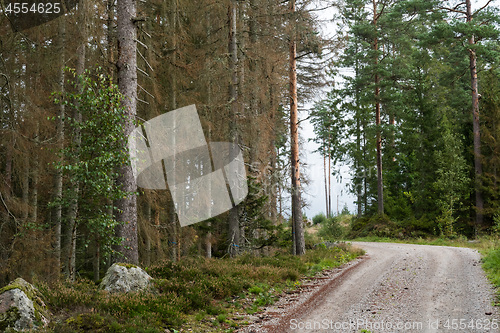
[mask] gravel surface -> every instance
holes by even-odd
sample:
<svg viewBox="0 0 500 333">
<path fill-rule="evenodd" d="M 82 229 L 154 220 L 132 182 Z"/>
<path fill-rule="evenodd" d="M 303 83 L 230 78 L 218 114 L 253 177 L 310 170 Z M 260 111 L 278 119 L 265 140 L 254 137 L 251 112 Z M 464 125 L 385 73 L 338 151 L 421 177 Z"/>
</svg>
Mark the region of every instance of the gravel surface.
<svg viewBox="0 0 500 333">
<path fill-rule="evenodd" d="M 353 243 L 367 251 L 366 255 L 340 269 L 329 271 L 321 278 L 303 282 L 306 287 L 296 294 L 286 295 L 274 306 L 269 308 L 258 317 L 252 318 L 255 323 L 246 328 L 241 332 L 337 332 L 341 333 L 364 332 L 499 332 L 500 319 L 497 309 L 491 305 L 494 298 L 492 286 L 488 282 L 481 268 L 480 255 L 474 249 L 404 244 L 374 243 Z"/>
</svg>

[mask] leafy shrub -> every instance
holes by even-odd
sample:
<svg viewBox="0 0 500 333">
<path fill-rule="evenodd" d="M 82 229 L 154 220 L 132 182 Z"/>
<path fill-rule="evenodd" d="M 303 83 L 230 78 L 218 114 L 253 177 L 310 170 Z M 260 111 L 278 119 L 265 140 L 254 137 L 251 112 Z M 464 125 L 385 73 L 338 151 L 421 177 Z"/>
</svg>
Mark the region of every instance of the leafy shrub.
<svg viewBox="0 0 500 333">
<path fill-rule="evenodd" d="M 327 218 L 324 213 L 319 213 L 312 218 L 313 224 L 320 224 L 324 223 L 327 219 Z"/>
<path fill-rule="evenodd" d="M 320 228 L 319 233 L 320 236 L 327 240 L 332 240 L 332 241 L 341 239 L 344 236 L 345 232 L 343 227 L 341 226 L 340 221 L 340 216 L 338 217 L 332 217 L 327 219 L 323 221 Z"/>
</svg>

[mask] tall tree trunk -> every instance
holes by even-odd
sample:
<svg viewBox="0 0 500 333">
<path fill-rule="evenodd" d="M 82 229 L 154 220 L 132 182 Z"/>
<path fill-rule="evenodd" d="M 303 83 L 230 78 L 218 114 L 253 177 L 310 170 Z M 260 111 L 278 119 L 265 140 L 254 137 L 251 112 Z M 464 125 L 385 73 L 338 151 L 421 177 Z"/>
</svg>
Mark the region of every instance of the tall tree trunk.
<svg viewBox="0 0 500 333">
<path fill-rule="evenodd" d="M 152 213 L 151 204 L 148 197 L 148 200 L 146 201 L 145 216 L 145 221 L 146 219 L 143 235 L 145 242 L 145 255 L 143 259 L 144 265 L 147 267 L 149 267 L 151 263 L 151 238 L 149 232 L 149 227 L 152 223 Z"/>
<path fill-rule="evenodd" d="M 357 215 L 359 219 L 362 215 L 363 211 L 363 180 L 362 175 L 367 170 L 362 170 L 361 163 L 362 150 L 361 152 L 362 128 L 361 114 L 360 97 L 359 89 L 356 85 L 355 89 L 356 121 L 356 162 L 355 160 L 356 168 L 356 176 L 355 181 L 357 192 Z M 359 72 L 359 60 L 356 56 L 355 61 L 355 76 L 357 76 Z M 356 54 L 358 51 L 359 46 L 356 42 Z"/>
<path fill-rule="evenodd" d="M 359 105 L 358 100 L 356 103 L 357 108 L 356 123 L 356 149 L 358 155 L 356 159 L 356 178 L 355 178 L 357 193 L 357 216 L 359 219 L 362 215 L 362 181 L 361 176 L 362 172 L 360 164 L 360 157 L 359 155 L 361 151 L 361 130 L 359 110 Z M 356 93 L 356 100 L 358 99 Z"/>
<path fill-rule="evenodd" d="M 39 137 L 39 122 L 37 122 L 35 132 L 35 140 L 34 138 L 35 143 L 34 147 L 35 149 L 35 153 L 33 158 L 32 181 L 32 196 L 31 201 L 32 213 L 31 220 L 35 225 L 38 219 L 38 196 L 39 170 L 39 156 L 38 152 L 40 148 Z"/>
<path fill-rule="evenodd" d="M 210 230 L 211 226 L 210 222 L 207 223 L 208 230 L 206 235 L 205 236 L 205 257 L 207 258 L 211 258 L 212 256 L 212 234 Z M 211 198 L 212 192 L 212 187 L 210 181 L 208 185 L 209 187 L 208 192 Z M 211 142 L 211 129 L 209 126 L 208 137 L 208 141 Z M 208 100 L 209 104 L 207 105 L 210 105 L 210 91 L 209 89 Z M 209 216 L 212 216 L 211 211 L 210 212 Z M 211 210 L 211 206 L 210 209 Z"/>
<path fill-rule="evenodd" d="M 98 282 L 100 278 L 100 269 L 101 251 L 100 240 L 99 235 L 95 235 L 95 245 L 93 263 L 93 278 L 94 282 Z"/>
<path fill-rule="evenodd" d="M 114 6 L 115 0 L 108 0 L 106 3 L 106 19 L 107 25 L 106 40 L 107 47 L 108 75 L 110 76 L 112 83 L 115 73 L 116 67 L 112 65 L 115 63 L 114 57 L 114 53 L 115 49 L 113 32 L 114 18 L 115 14 L 114 10 Z"/>
<path fill-rule="evenodd" d="M 56 263 L 56 273 L 59 277 L 61 270 L 61 239 L 62 217 L 62 208 L 63 180 L 63 171 L 61 168 L 57 168 L 54 177 L 54 192 L 53 201 L 56 203 L 54 207 L 52 217 L 55 230 L 55 237 L 54 248 Z M 61 93 L 64 94 L 65 88 L 64 82 L 65 78 L 65 74 L 64 70 L 65 64 L 65 50 L 64 46 L 65 42 L 65 35 L 66 31 L 65 26 L 65 18 L 61 18 L 59 21 L 59 36 L 58 43 L 60 59 L 59 80 L 58 84 Z M 60 151 L 64 148 L 64 125 L 65 105 L 60 102 L 58 113 L 56 128 L 57 146 Z M 61 155 L 57 162 L 62 163 L 63 159 Z"/>
<path fill-rule="evenodd" d="M 330 137 L 329 135 L 328 150 L 328 217 L 330 218 L 332 215 L 332 208 L 331 191 L 332 193 L 331 186 L 331 144 Z"/>
<path fill-rule="evenodd" d="M 291 144 L 292 200 L 292 220 L 295 245 L 295 249 L 293 252 L 297 255 L 301 255 L 305 253 L 305 247 L 303 223 L 302 218 L 300 173 L 298 124 L 297 86 L 296 55 L 295 25 L 292 23 L 290 30 L 290 52 L 289 54 L 290 68 L 289 78 L 290 82 L 290 124 Z M 293 20 L 296 8 L 294 0 L 290 0 L 290 11 Z"/>
<path fill-rule="evenodd" d="M 326 203 L 325 209 L 325 213 L 328 218 L 329 215 L 329 207 L 328 200 L 329 196 L 328 189 L 328 184 L 327 169 L 326 156 L 326 152 L 323 152 L 324 171 L 325 192 L 325 205 Z"/>
<path fill-rule="evenodd" d="M 475 181 L 475 193 L 476 209 L 475 230 L 476 234 L 480 231 L 483 226 L 483 212 L 484 202 L 482 192 L 482 175 L 481 152 L 480 123 L 478 88 L 477 69 L 476 65 L 477 63 L 477 56 L 474 48 L 475 40 L 474 36 L 471 36 L 468 42 L 471 47 L 469 50 L 470 70 L 471 78 L 473 127 L 473 143 L 474 159 Z M 467 22 L 469 23 L 473 21 L 473 16 L 471 6 L 471 0 L 466 0 L 467 16 Z"/>
<path fill-rule="evenodd" d="M 9 198 L 12 194 L 12 172 L 13 156 L 13 152 L 15 140 L 13 134 L 10 135 L 10 140 L 7 141 L 9 142 L 6 148 L 5 160 L 4 171 L 4 175 L 5 179 L 4 179 L 6 187 L 6 193 Z"/>
<path fill-rule="evenodd" d="M 177 107 L 177 79 L 175 71 L 175 68 L 177 60 L 177 40 L 176 36 L 177 24 L 177 0 L 171 0 L 171 17 L 172 31 L 170 32 L 172 35 L 172 46 L 173 50 L 172 57 L 172 62 L 174 69 L 170 71 L 171 77 L 171 88 L 172 94 L 170 109 L 174 111 Z M 177 217 L 173 202 L 172 200 L 172 206 L 170 222 L 169 243 L 171 259 L 173 262 L 177 261 L 178 252 L 177 239 Z M 175 160 L 174 158 L 173 164 L 173 168 L 176 169 Z M 175 150 L 175 142 L 173 142 L 173 146 Z M 175 123 L 174 126 L 175 129 Z"/>
<path fill-rule="evenodd" d="M 270 192 L 271 200 L 270 198 L 271 212 L 271 220 L 276 226 L 278 223 L 278 195 L 280 195 L 280 188 L 279 184 L 280 180 L 277 174 L 278 166 L 278 150 L 276 146 L 276 142 L 274 138 L 278 137 L 277 136 L 277 130 L 275 126 L 273 126 L 272 133 L 272 139 L 269 143 L 269 148 L 271 152 L 271 164 L 272 176 L 270 184 Z M 276 118 L 276 113 L 277 107 L 275 104 L 275 99 L 273 98 L 274 92 L 272 83 L 268 78 L 269 90 L 269 105 L 271 112 L 270 117 L 274 122 Z"/>
<path fill-rule="evenodd" d="M 124 97 L 122 103 L 126 119 L 123 124 L 124 135 L 128 137 L 134 128 L 134 122 L 136 114 L 137 90 L 137 71 L 136 46 L 137 35 L 135 22 L 136 16 L 136 5 L 135 0 L 118 0 L 117 5 L 117 13 L 118 19 L 117 26 L 118 48 L 117 73 L 119 90 Z M 119 223 L 116 229 L 116 235 L 122 239 L 121 243 L 117 248 L 118 252 L 122 254 L 123 258 L 116 258 L 114 259 L 137 265 L 139 263 L 138 252 L 137 217 L 137 204 L 135 192 L 137 189 L 136 181 L 133 175 L 131 166 L 128 162 L 120 168 L 120 175 L 116 181 L 122 186 L 122 190 L 129 193 L 126 197 L 116 201 L 117 213 L 116 211 L 116 218 Z M 125 150 L 128 150 L 126 140 L 123 144 Z"/>
<path fill-rule="evenodd" d="M 229 5 L 228 16 L 229 29 L 228 52 L 230 57 L 229 62 L 229 69 L 231 73 L 231 82 L 229 86 L 229 93 L 231 109 L 230 140 L 237 145 L 238 141 L 237 117 L 238 109 L 238 65 L 237 34 L 237 3 L 235 0 L 231 0 Z M 228 232 L 229 242 L 229 253 L 232 258 L 239 253 L 240 237 L 240 228 L 238 207 L 233 207 L 229 213 L 229 228 Z"/>
<path fill-rule="evenodd" d="M 376 136 L 376 150 L 377 172 L 377 189 L 378 211 L 379 215 L 384 213 L 383 184 L 382 171 L 382 137 L 381 133 L 380 96 L 380 79 L 377 66 L 379 62 L 378 57 L 378 42 L 377 23 L 379 16 L 377 12 L 377 1 L 373 0 L 373 28 L 375 32 L 374 42 L 373 46 L 374 50 L 374 59 L 375 77 L 374 81 L 375 85 L 375 112 L 377 133 Z"/>
<path fill-rule="evenodd" d="M 78 200 L 80 192 L 80 185 L 78 181 L 73 181 L 72 183 L 70 203 L 68 210 L 68 226 L 66 232 L 66 256 L 65 273 L 70 280 L 74 280 L 75 276 L 76 254 L 77 222 L 76 222 L 78 214 Z M 78 76 L 84 74 L 86 54 L 86 33 L 84 32 L 82 37 L 82 41 L 77 50 L 77 58 L 76 75 Z M 73 135 L 73 145 L 75 148 L 75 155 L 78 156 L 81 142 L 81 133 L 78 126 L 76 126 Z M 81 114 L 77 108 L 74 108 L 72 114 L 73 121 L 80 123 L 82 119 Z M 85 17 L 84 10 L 82 7 L 81 14 L 81 21 L 85 24 Z M 78 163 L 78 157 L 77 157 L 72 161 L 72 165 Z M 80 92 L 82 88 L 79 82 L 77 88 Z M 83 6 L 84 2 L 80 0 L 80 5 Z"/>
<path fill-rule="evenodd" d="M 207 221 L 207 226 L 209 229 L 205 237 L 205 258 L 212 258 L 212 242 L 211 223 Z M 213 78 L 209 77 L 206 87 L 207 105 L 207 112 L 209 115 L 212 107 L 212 79 Z M 207 29 L 207 40 L 211 41 L 210 40 L 212 33 L 212 26 L 211 15 L 209 11 L 207 11 L 205 20 L 207 23 L 206 31 Z M 212 140 L 212 126 L 213 125 L 209 124 L 208 131 L 208 142 L 210 143 Z M 211 196 L 211 186 L 209 192 Z"/>
<path fill-rule="evenodd" d="M 28 222 L 29 212 L 30 212 L 29 195 L 30 173 L 30 155 L 28 149 L 25 153 L 23 164 L 22 188 L 22 194 L 23 212 L 22 217 L 23 223 Z"/>
</svg>

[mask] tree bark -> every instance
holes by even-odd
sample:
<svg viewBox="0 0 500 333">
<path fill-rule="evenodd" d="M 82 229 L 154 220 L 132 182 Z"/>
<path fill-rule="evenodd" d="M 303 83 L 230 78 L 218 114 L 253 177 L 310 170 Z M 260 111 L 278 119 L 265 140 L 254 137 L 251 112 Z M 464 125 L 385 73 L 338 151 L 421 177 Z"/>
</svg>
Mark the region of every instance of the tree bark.
<svg viewBox="0 0 500 333">
<path fill-rule="evenodd" d="M 231 73 L 231 82 L 229 86 L 229 93 L 231 108 L 230 138 L 233 143 L 238 144 L 237 116 L 238 110 L 238 61 L 237 38 L 237 5 L 236 1 L 231 0 L 228 12 L 229 33 L 228 46 L 228 52 L 230 57 L 229 62 L 229 69 Z M 229 255 L 232 257 L 238 255 L 240 242 L 240 228 L 238 207 L 233 207 L 229 213 L 229 228 L 228 232 L 229 250 Z"/>
<path fill-rule="evenodd" d="M 14 142 L 15 142 L 13 134 L 11 134 L 9 142 L 6 148 L 5 163 L 4 170 L 6 190 L 7 195 L 9 199 L 12 194 L 12 172 L 13 156 Z"/>
<path fill-rule="evenodd" d="M 126 119 L 123 125 L 124 134 L 127 138 L 135 127 L 134 122 L 136 114 L 137 90 L 137 72 L 136 46 L 137 35 L 135 22 L 136 14 L 136 5 L 135 0 L 118 0 L 117 5 L 117 14 L 118 18 L 117 25 L 118 49 L 117 72 L 119 90 L 124 97 L 122 103 Z M 133 175 L 131 164 L 127 163 L 120 168 L 120 175 L 116 181 L 121 185 L 122 190 L 128 193 L 126 197 L 121 199 L 116 202 L 117 211 L 116 218 L 119 223 L 116 229 L 116 235 L 122 239 L 121 243 L 117 248 L 118 252 L 124 257 L 119 258 L 115 258 L 115 261 L 122 261 L 136 265 L 139 263 L 138 252 L 137 217 L 137 204 L 135 191 L 137 190 L 136 180 Z M 123 144 L 125 150 L 128 150 L 126 139 Z"/>
<path fill-rule="evenodd" d="M 29 194 L 30 172 L 30 155 L 28 149 L 25 153 L 23 164 L 22 188 L 22 194 L 23 212 L 22 217 L 23 223 L 28 222 L 29 213 L 30 209 L 29 200 Z"/>
<path fill-rule="evenodd" d="M 297 87 L 296 54 L 295 26 L 292 23 L 290 33 L 290 52 L 289 56 L 290 66 L 289 70 L 290 90 L 290 123 L 291 145 L 291 161 L 292 195 L 292 216 L 293 232 L 295 244 L 294 254 L 299 255 L 305 254 L 305 247 L 303 223 L 302 218 L 300 173 L 298 123 Z M 295 0 L 290 0 L 290 12 L 293 18 L 296 9 Z"/>
<path fill-rule="evenodd" d="M 39 170 L 39 151 L 40 147 L 39 138 L 39 122 L 36 123 L 34 145 L 35 153 L 33 158 L 32 181 L 32 193 L 31 204 L 32 210 L 31 221 L 36 224 L 38 217 L 38 196 Z"/>
<path fill-rule="evenodd" d="M 383 214 L 384 212 L 383 186 L 382 161 L 382 137 L 381 133 L 380 96 L 380 78 L 378 72 L 378 44 L 377 23 L 378 19 L 377 6 L 377 1 L 373 0 L 373 10 L 374 14 L 373 23 L 373 27 L 375 32 L 374 43 L 373 47 L 374 51 L 375 79 L 374 78 L 375 88 L 375 112 L 377 132 L 376 137 L 376 150 L 377 172 L 377 189 L 378 211 L 379 214 Z"/>
<path fill-rule="evenodd" d="M 326 217 L 330 218 L 332 215 L 332 209 L 331 190 L 331 144 L 330 137 L 329 135 L 328 150 L 328 216 Z"/>
<path fill-rule="evenodd" d="M 108 74 L 112 83 L 115 76 L 115 67 L 111 64 L 114 64 L 114 51 L 115 49 L 113 32 L 114 16 L 114 5 L 115 1 L 111 0 L 106 1 L 106 22 L 107 26 L 106 39 L 107 48 Z"/>
<path fill-rule="evenodd" d="M 95 245 L 93 263 L 93 278 L 94 282 L 98 282 L 100 278 L 100 263 L 101 259 L 100 242 L 100 240 L 98 234 L 95 238 Z"/>
<path fill-rule="evenodd" d="M 356 178 L 355 178 L 357 194 L 357 216 L 359 219 L 362 215 L 362 200 L 363 202 L 362 193 L 362 181 L 361 177 L 362 171 L 360 165 L 360 156 L 358 155 L 356 159 Z M 358 113 L 356 116 L 356 146 L 357 154 L 361 154 L 361 130 L 359 109 L 358 95 L 356 91 L 356 103 L 357 109 L 356 113 Z"/>
<path fill-rule="evenodd" d="M 72 181 L 71 196 L 68 212 L 68 226 L 66 230 L 66 261 L 64 269 L 64 272 L 70 280 L 74 280 L 75 276 L 76 254 L 77 222 L 76 224 L 78 213 L 78 202 L 80 191 L 80 185 L 78 181 Z M 82 37 L 82 41 L 77 50 L 77 58 L 76 75 L 78 76 L 84 74 L 86 53 L 86 43 L 85 38 L 86 34 L 84 31 L 84 36 Z M 81 143 L 81 133 L 78 126 L 76 126 L 73 135 L 73 145 L 75 150 L 75 155 L 78 156 Z M 82 119 L 81 114 L 77 108 L 74 108 L 72 114 L 73 121 L 80 123 Z M 81 21 L 85 22 L 85 16 L 83 8 L 81 12 L 82 17 Z M 78 157 L 75 157 L 71 164 L 78 164 Z M 81 87 L 79 83 L 77 90 L 81 91 Z M 79 3 L 83 6 L 83 0 Z M 74 178 L 71 175 L 70 178 Z"/>
<path fill-rule="evenodd" d="M 470 70 L 471 77 L 473 128 L 473 143 L 474 159 L 475 181 L 475 193 L 476 209 L 475 230 L 476 234 L 481 231 L 483 224 L 483 214 L 484 202 L 482 192 L 482 175 L 481 152 L 480 122 L 478 89 L 477 66 L 477 56 L 473 46 L 475 44 L 475 40 L 474 36 L 471 36 L 468 42 L 471 47 L 469 50 Z M 467 22 L 471 24 L 473 17 L 471 6 L 471 0 L 466 0 L 467 18 Z"/>
<path fill-rule="evenodd" d="M 152 211 L 151 207 L 150 198 L 146 197 L 145 217 L 145 221 L 143 229 L 143 235 L 145 243 L 145 254 L 143 260 L 144 266 L 149 267 L 151 263 L 151 238 L 149 232 L 150 225 L 152 224 Z"/>
<path fill-rule="evenodd" d="M 325 213 L 328 218 L 329 215 L 329 207 L 328 200 L 329 196 L 328 189 L 327 167 L 326 160 L 326 154 L 327 153 L 323 152 L 324 171 L 325 192 L 325 205 L 326 203 L 325 209 Z"/>
<path fill-rule="evenodd" d="M 54 248 L 56 264 L 56 274 L 59 275 L 61 271 L 61 239 L 62 217 L 62 208 L 63 180 L 63 171 L 61 168 L 57 168 L 54 177 L 54 192 L 53 201 L 56 203 L 54 208 L 52 217 L 54 225 L 55 236 Z M 59 88 L 61 93 L 64 94 L 65 90 L 64 79 L 65 81 L 65 73 L 64 69 L 65 65 L 65 50 L 64 46 L 65 42 L 65 35 L 66 31 L 65 26 L 65 18 L 61 18 L 59 21 L 59 46 L 60 63 L 59 76 Z M 60 152 L 64 147 L 64 125 L 65 105 L 61 102 L 59 105 L 56 129 L 57 147 Z M 62 155 L 58 159 L 59 164 L 63 162 Z"/>
<path fill-rule="evenodd" d="M 177 41 L 176 37 L 177 19 L 177 0 L 171 0 L 171 17 L 172 31 L 170 32 L 172 36 L 172 46 L 173 50 L 172 57 L 172 64 L 174 65 L 174 69 L 170 71 L 171 77 L 171 88 L 172 92 L 171 105 L 170 104 L 171 110 L 175 110 L 177 107 L 177 80 L 175 70 L 177 59 Z M 173 202 L 172 200 L 172 208 L 170 216 L 169 241 L 169 246 L 171 250 L 170 255 L 173 262 L 177 261 L 178 252 L 177 243 L 177 217 Z M 174 158 L 173 167 L 175 170 L 175 160 Z M 173 142 L 173 146 L 175 150 L 175 142 Z M 175 129 L 175 123 L 174 126 Z"/>
</svg>

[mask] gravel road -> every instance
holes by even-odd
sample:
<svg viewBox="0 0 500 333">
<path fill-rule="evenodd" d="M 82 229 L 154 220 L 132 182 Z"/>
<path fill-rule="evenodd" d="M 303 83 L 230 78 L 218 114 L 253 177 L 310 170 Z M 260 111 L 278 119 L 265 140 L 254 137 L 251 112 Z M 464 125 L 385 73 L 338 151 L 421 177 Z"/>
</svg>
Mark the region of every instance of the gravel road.
<svg viewBox="0 0 500 333">
<path fill-rule="evenodd" d="M 482 271 L 479 253 L 473 249 L 403 244 L 375 243 L 354 243 L 354 245 L 365 249 L 367 254 L 356 262 L 334 273 L 324 285 L 302 295 L 300 301 L 283 300 L 277 305 L 267 310 L 270 315 L 264 315 L 261 323 L 247 328 L 246 332 L 373 332 L 500 332 L 498 311 L 492 306 L 493 298 L 493 290 Z"/>
</svg>

